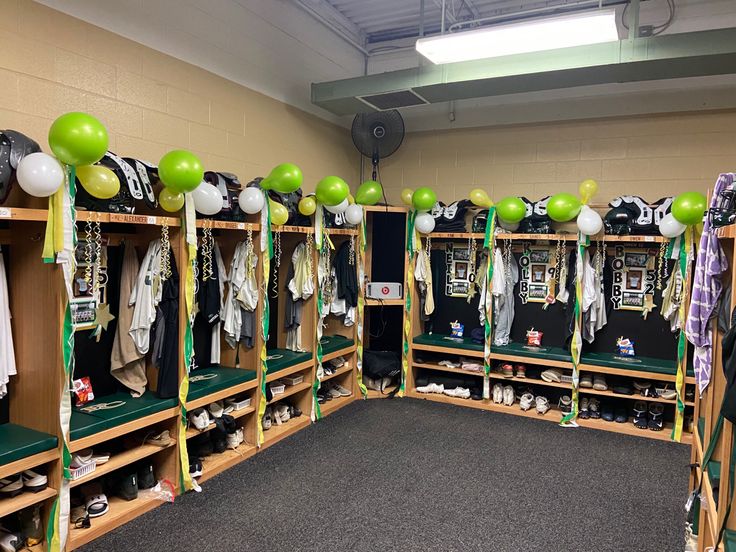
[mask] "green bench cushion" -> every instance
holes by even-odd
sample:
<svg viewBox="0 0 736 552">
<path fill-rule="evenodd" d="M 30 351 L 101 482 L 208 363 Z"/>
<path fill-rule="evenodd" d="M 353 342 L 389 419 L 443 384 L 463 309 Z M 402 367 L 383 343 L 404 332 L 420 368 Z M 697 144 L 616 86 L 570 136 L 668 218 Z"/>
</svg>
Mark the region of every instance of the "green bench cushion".
<svg viewBox="0 0 736 552">
<path fill-rule="evenodd" d="M 286 349 L 282 349 L 272 349 L 267 351 L 267 360 L 268 374 L 272 374 L 298 364 L 311 360 L 312 356 L 312 352 L 297 352 Z"/>
<path fill-rule="evenodd" d="M 724 546 L 724 550 L 727 552 L 736 552 L 736 530 L 725 529 L 722 542 Z"/>
<path fill-rule="evenodd" d="M 72 421 L 77 413 L 85 414 L 104 421 L 107 427 L 96 428 L 88 431 L 87 435 L 118 426 L 176 406 L 178 402 L 176 398 L 166 399 L 160 399 L 147 390 L 140 398 L 134 398 L 127 392 L 120 392 L 98 398 L 94 401 L 78 408 L 73 409 Z M 105 403 L 110 403 L 120 401 L 125 404 L 114 408 L 94 410 L 86 410 L 84 409 Z M 87 425 L 83 423 L 80 428 Z"/>
<path fill-rule="evenodd" d="M 354 340 L 340 335 L 335 335 L 333 336 L 323 336 L 320 341 L 323 355 L 354 346 Z"/>
<path fill-rule="evenodd" d="M 76 410 L 72 410 L 70 425 L 70 440 L 72 441 L 86 437 L 103 431 L 111 427 L 107 420 L 90 415 Z"/>
<path fill-rule="evenodd" d="M 257 371 L 237 368 L 217 367 L 210 367 L 203 369 L 199 369 L 190 373 L 190 385 L 187 400 L 191 401 L 217 392 L 239 384 L 257 379 Z M 200 375 L 207 379 L 199 380 Z"/>
<path fill-rule="evenodd" d="M 497 354 L 502 354 L 519 356 L 544 360 L 550 360 L 566 362 L 571 362 L 571 357 L 570 352 L 560 347 L 544 346 L 537 347 L 527 345 L 523 343 L 513 342 L 503 346 L 491 346 L 491 352 Z"/>
<path fill-rule="evenodd" d="M 57 437 L 32 429 L 15 424 L 9 423 L 0 425 L 0 465 L 4 465 L 57 447 L 58 443 Z"/>
<path fill-rule="evenodd" d="M 676 362 L 672 360 L 656 359 L 658 358 L 636 356 L 634 357 L 626 357 L 611 353 L 583 352 L 581 356 L 581 363 L 624 369 L 675 375 L 677 372 Z M 693 372 L 691 367 L 687 367 L 687 376 L 692 376 Z"/>
<path fill-rule="evenodd" d="M 446 335 L 438 334 L 422 334 L 417 336 L 413 339 L 413 343 L 417 344 L 460 349 L 476 351 L 484 351 L 484 343 L 479 344 L 472 341 L 470 337 L 457 338 Z"/>
</svg>

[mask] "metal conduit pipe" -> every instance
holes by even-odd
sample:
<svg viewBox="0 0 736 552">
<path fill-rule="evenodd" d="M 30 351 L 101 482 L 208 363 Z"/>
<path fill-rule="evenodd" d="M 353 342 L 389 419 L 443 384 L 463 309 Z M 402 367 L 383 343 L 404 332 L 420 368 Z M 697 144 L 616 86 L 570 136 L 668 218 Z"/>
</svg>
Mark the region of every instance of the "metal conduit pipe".
<svg viewBox="0 0 736 552">
<path fill-rule="evenodd" d="M 335 33 L 366 56 L 370 56 L 370 52 L 362 45 L 357 42 L 348 34 L 338 27 L 335 26 L 332 22 L 325 18 L 318 12 L 311 7 L 308 3 L 302 0 L 295 0 L 296 3 L 313 17 Z"/>
<path fill-rule="evenodd" d="M 533 15 L 562 9 L 566 11 L 576 8 L 581 8 L 593 6 L 601 7 L 603 1 L 599 0 L 583 0 L 573 3 L 542 7 L 512 12 L 502 15 L 488 16 L 476 19 L 458 22 L 453 24 L 448 27 L 447 31 L 452 32 L 468 26 L 478 24 L 513 18 L 520 16 Z M 620 2 L 616 2 L 608 5 L 614 5 L 625 4 L 626 0 Z"/>
</svg>

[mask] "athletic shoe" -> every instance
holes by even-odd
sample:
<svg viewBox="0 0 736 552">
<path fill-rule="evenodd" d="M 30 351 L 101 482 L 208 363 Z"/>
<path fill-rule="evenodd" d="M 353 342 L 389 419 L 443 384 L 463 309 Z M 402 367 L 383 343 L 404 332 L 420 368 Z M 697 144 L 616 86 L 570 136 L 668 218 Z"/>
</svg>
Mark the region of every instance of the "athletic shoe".
<svg viewBox="0 0 736 552">
<path fill-rule="evenodd" d="M 503 386 L 500 384 L 495 384 L 492 389 L 492 398 L 494 403 L 501 404 L 503 401 Z"/>
<path fill-rule="evenodd" d="M 189 459 L 189 473 L 192 478 L 198 478 L 202 476 L 203 472 L 203 464 L 201 459 L 195 457 Z"/>
<path fill-rule="evenodd" d="M 332 389 L 336 391 L 343 397 L 348 397 L 352 395 L 352 392 L 350 391 L 346 388 L 339 384 L 335 383 L 332 384 Z"/>
<path fill-rule="evenodd" d="M 325 403 L 327 399 L 326 400 L 325 392 L 321 389 L 319 389 L 316 394 L 318 404 L 323 404 Z"/>
<path fill-rule="evenodd" d="M 15 552 L 21 550 L 24 546 L 24 544 L 20 534 L 18 533 L 14 533 L 0 532 L 0 552 Z"/>
<path fill-rule="evenodd" d="M 555 369 L 547 369 L 541 373 L 541 379 L 549 383 L 555 382 L 556 383 L 561 383 L 562 375 L 560 371 Z"/>
<path fill-rule="evenodd" d="M 168 447 L 173 441 L 170 435 L 169 429 L 164 431 L 146 438 L 145 441 L 146 444 L 150 444 L 161 447 Z"/>
<path fill-rule="evenodd" d="M 461 398 L 466 399 L 470 398 L 470 390 L 467 388 L 459 387 L 459 386 L 453 389 L 445 389 L 444 392 L 445 395 L 457 398 Z"/>
<path fill-rule="evenodd" d="M 189 413 L 189 420 L 190 424 L 200 431 L 204 431 L 209 426 L 210 422 L 210 418 L 208 413 L 205 409 L 201 408 L 197 408 Z"/>
<path fill-rule="evenodd" d="M 331 398 L 336 399 L 341 397 L 341 393 L 334 387 L 336 386 L 329 384 L 331 385 L 327 385 L 325 390 L 329 395 Z"/>
<path fill-rule="evenodd" d="M 376 391 L 381 391 L 380 384 L 380 380 L 376 380 L 363 375 L 363 382 L 367 389 L 373 390 Z"/>
<path fill-rule="evenodd" d="M 537 396 L 535 399 L 536 410 L 538 414 L 543 415 L 550 409 L 549 402 L 547 398 L 542 396 Z"/>
<path fill-rule="evenodd" d="M 269 405 L 265 411 L 262 421 L 262 428 L 264 431 L 270 429 L 272 425 L 272 409 Z"/>
<path fill-rule="evenodd" d="M 137 499 L 138 495 L 138 488 L 137 473 L 127 473 L 125 474 L 115 474 L 108 479 L 108 486 L 112 493 L 121 498 L 127 501 L 131 501 Z"/>
<path fill-rule="evenodd" d="M 501 370 L 504 377 L 509 378 L 513 377 L 514 375 L 513 368 L 512 364 L 504 364 L 501 366 Z"/>
<path fill-rule="evenodd" d="M 329 361 L 329 362 L 333 369 L 342 367 L 346 362 L 344 358 L 340 356 L 339 356 Z"/>
<path fill-rule="evenodd" d="M 579 386 L 583 388 L 592 388 L 593 386 L 593 379 L 591 375 L 589 374 L 583 374 L 580 378 L 579 382 Z"/>
<path fill-rule="evenodd" d="M 566 395 L 562 395 L 559 400 L 558 405 L 562 414 L 566 415 L 571 413 L 573 409 L 572 401 L 570 397 Z"/>
<path fill-rule="evenodd" d="M 71 468 L 76 469 L 91 464 L 93 460 L 93 453 L 92 449 L 85 449 L 73 454 L 72 459 L 70 465 Z"/>
<path fill-rule="evenodd" d="M 526 369 L 525 365 L 521 364 L 516 366 L 516 377 L 519 378 L 526 378 Z"/>
<path fill-rule="evenodd" d="M 520 406 L 521 410 L 525 411 L 529 410 L 534 402 L 534 396 L 531 392 L 526 392 L 521 396 L 520 401 Z"/>
<path fill-rule="evenodd" d="M 597 374 L 593 378 L 593 389 L 600 391 L 608 391 L 608 386 L 605 377 L 601 375 Z"/>
<path fill-rule="evenodd" d="M 442 384 L 430 383 L 424 386 L 420 386 L 416 388 L 417 392 L 422 393 L 436 393 L 440 394 L 444 393 L 444 387 Z"/>
<path fill-rule="evenodd" d="M 506 406 L 511 406 L 514 404 L 515 400 L 514 390 L 512 386 L 508 385 L 503 388 L 503 404 Z"/>
<path fill-rule="evenodd" d="M 238 428 L 235 432 L 227 435 L 227 449 L 236 449 L 244 441 L 243 432 L 242 428 Z"/>
</svg>

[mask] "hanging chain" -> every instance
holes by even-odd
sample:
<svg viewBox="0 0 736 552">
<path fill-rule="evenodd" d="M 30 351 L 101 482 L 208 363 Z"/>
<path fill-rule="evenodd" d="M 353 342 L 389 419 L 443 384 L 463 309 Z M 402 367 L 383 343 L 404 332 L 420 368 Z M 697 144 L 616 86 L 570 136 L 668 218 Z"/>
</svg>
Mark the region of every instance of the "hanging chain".
<svg viewBox="0 0 736 552">
<path fill-rule="evenodd" d="M 553 276 L 556 282 L 559 282 L 561 272 L 562 260 L 564 255 L 563 250 L 562 244 L 562 240 L 558 238 L 555 249 L 555 259 L 554 274 Z"/>
<path fill-rule="evenodd" d="M 504 272 L 507 289 L 508 292 L 509 286 L 513 286 L 512 280 L 512 276 L 511 263 L 514 262 L 512 250 L 512 245 L 511 240 L 506 239 L 502 241 L 503 245 L 502 257 L 504 264 Z M 493 254 L 489 251 L 489 255 Z"/>
<path fill-rule="evenodd" d="M 426 254 L 429 259 L 431 253 L 432 247 L 431 235 L 428 234 L 425 241 L 426 241 Z"/>
<path fill-rule="evenodd" d="M 252 279 L 254 271 L 253 260 L 254 251 L 253 236 L 252 229 L 248 228 L 246 235 L 245 248 L 246 270 L 247 279 Z"/>
<path fill-rule="evenodd" d="M 94 242 L 94 249 L 95 257 L 94 262 L 93 285 L 93 292 L 96 296 L 101 286 L 100 280 L 102 256 L 102 242 L 101 227 L 99 219 L 100 219 L 100 213 L 95 213 L 96 219 L 92 227 Z"/>
<path fill-rule="evenodd" d="M 469 281 L 475 281 L 476 267 L 477 243 L 475 239 L 472 239 L 469 248 L 468 278 Z"/>
<path fill-rule="evenodd" d="M 595 274 L 597 279 L 601 277 L 604 265 L 603 244 L 603 240 L 596 240 L 596 249 L 594 259 L 594 268 Z"/>
<path fill-rule="evenodd" d="M 663 279 L 665 278 L 664 273 L 666 269 L 666 262 L 665 257 L 667 248 L 667 244 L 665 242 L 661 242 L 657 259 L 657 271 L 656 290 L 663 290 Z"/>
<path fill-rule="evenodd" d="M 349 265 L 354 266 L 355 264 L 355 238 L 352 234 L 350 237 L 349 246 Z"/>
<path fill-rule="evenodd" d="M 277 298 L 279 294 L 278 283 L 278 273 L 281 263 L 282 250 L 281 241 L 281 233 L 275 230 L 273 243 L 274 255 L 273 282 L 272 288 L 273 298 Z"/>
<path fill-rule="evenodd" d="M 170 258 L 171 251 L 170 247 L 169 228 L 167 224 L 161 225 L 161 247 L 160 260 L 161 268 L 160 275 L 162 283 L 169 279 L 172 274 Z"/>
<path fill-rule="evenodd" d="M 214 278 L 213 262 L 212 258 L 214 247 L 214 239 L 212 235 L 212 230 L 211 221 L 207 220 L 204 220 L 203 227 L 203 232 L 201 252 L 202 260 L 202 281 L 205 282 Z"/>
<path fill-rule="evenodd" d="M 93 256 L 94 252 L 93 245 L 93 223 L 90 217 L 86 222 L 85 231 L 85 236 L 86 238 L 84 250 L 85 265 L 84 272 L 84 280 L 89 288 L 92 284 Z"/>
<path fill-rule="evenodd" d="M 314 274 L 313 256 L 314 246 L 314 241 L 313 234 L 308 233 L 306 237 L 305 244 L 305 251 L 307 258 L 307 277 L 309 280 L 313 280 Z"/>
<path fill-rule="evenodd" d="M 333 287 L 331 265 L 331 255 L 329 246 L 327 244 L 326 240 L 324 240 L 319 255 L 318 261 L 321 265 L 321 270 L 325 276 L 322 284 L 323 290 L 323 296 L 326 302 L 331 302 L 332 298 Z"/>
</svg>

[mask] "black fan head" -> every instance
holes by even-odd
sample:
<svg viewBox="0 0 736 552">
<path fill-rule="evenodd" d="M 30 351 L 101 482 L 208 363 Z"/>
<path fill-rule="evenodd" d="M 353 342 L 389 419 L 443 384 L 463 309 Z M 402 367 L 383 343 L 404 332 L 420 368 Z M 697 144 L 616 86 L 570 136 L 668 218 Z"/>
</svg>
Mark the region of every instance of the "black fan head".
<svg viewBox="0 0 736 552">
<path fill-rule="evenodd" d="M 353 141 L 357 149 L 365 156 L 376 159 L 382 159 L 388 157 L 396 151 L 403 141 L 405 130 L 403 118 L 396 109 L 371 113 L 357 114 L 353 120 L 351 132 Z"/>
</svg>

